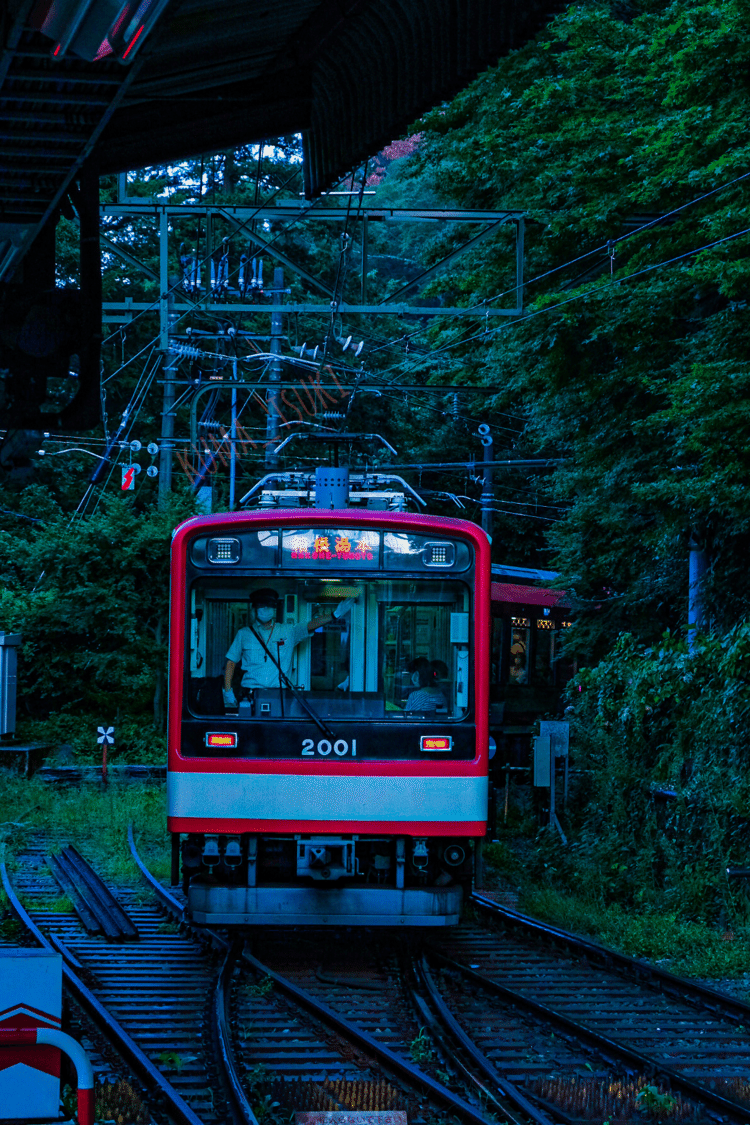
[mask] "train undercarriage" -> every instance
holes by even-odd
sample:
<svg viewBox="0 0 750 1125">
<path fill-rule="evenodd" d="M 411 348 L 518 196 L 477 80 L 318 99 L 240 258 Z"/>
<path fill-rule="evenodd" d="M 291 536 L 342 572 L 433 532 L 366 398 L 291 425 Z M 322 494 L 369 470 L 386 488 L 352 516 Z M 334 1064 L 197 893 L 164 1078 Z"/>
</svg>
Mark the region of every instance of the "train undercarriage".
<svg viewBox="0 0 750 1125">
<path fill-rule="evenodd" d="M 191 918 L 198 923 L 218 925 L 302 924 L 306 925 L 439 926 L 458 924 L 462 903 L 471 888 L 473 865 L 472 841 L 462 837 L 457 839 L 376 835 L 208 835 L 188 835 L 182 842 L 182 879 Z"/>
</svg>

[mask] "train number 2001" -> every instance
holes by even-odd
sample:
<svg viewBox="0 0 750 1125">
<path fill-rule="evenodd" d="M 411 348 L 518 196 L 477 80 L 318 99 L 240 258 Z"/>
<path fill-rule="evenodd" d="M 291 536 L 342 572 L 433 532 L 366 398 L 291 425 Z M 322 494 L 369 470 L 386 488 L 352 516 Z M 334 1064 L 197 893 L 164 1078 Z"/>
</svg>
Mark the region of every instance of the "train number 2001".
<svg viewBox="0 0 750 1125">
<path fill-rule="evenodd" d="M 329 756 L 332 752 L 339 757 L 350 756 L 354 757 L 357 753 L 356 746 L 356 739 L 352 739 L 351 744 L 346 740 L 340 739 L 333 742 L 327 739 L 320 740 L 316 745 L 313 739 L 307 738 L 303 740 L 301 752 L 302 756 L 312 756 L 319 755 L 325 757 Z"/>
</svg>

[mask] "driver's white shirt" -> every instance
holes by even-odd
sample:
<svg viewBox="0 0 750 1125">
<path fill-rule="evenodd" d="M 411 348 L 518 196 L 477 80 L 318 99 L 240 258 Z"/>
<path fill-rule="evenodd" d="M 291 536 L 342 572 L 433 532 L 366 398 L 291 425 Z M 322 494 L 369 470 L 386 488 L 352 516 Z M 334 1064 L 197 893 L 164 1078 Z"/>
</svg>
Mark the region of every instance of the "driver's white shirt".
<svg viewBox="0 0 750 1125">
<path fill-rule="evenodd" d="M 236 664 L 241 662 L 243 674 L 241 683 L 244 688 L 271 688 L 279 686 L 279 669 L 248 626 L 244 626 L 237 633 L 226 655 L 226 659 Z M 275 623 L 270 632 L 256 622 L 253 627 L 281 668 L 285 675 L 290 676 L 294 648 L 309 635 L 306 622 L 296 625 Z"/>
</svg>

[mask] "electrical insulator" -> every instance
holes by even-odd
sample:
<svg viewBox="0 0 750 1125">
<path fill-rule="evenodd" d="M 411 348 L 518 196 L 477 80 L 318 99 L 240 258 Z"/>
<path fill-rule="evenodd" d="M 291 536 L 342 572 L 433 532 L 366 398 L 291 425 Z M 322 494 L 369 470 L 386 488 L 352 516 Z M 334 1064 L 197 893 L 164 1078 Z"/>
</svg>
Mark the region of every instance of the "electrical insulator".
<svg viewBox="0 0 750 1125">
<path fill-rule="evenodd" d="M 138 452 L 143 447 L 140 441 L 136 439 L 129 443 L 129 447 L 132 452 Z"/>
<path fill-rule="evenodd" d="M 202 358 L 203 354 L 202 350 L 196 347 L 187 345 L 169 344 L 168 353 L 184 358 L 190 358 L 197 359 Z"/>
<path fill-rule="evenodd" d="M 150 442 L 147 447 L 147 451 L 151 456 L 155 456 L 159 451 L 159 446 L 154 442 Z"/>
<path fill-rule="evenodd" d="M 157 465 L 150 465 L 146 471 L 148 477 L 153 478 L 157 477 L 159 471 Z"/>
</svg>

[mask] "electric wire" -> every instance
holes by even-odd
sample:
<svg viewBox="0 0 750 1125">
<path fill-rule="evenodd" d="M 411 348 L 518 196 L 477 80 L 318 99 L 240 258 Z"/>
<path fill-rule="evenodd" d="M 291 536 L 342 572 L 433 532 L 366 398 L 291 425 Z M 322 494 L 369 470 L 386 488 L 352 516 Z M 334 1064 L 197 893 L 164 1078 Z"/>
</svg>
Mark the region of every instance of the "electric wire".
<svg viewBox="0 0 750 1125">
<path fill-rule="evenodd" d="M 588 258 L 605 253 L 611 245 L 613 246 L 665 222 L 689 208 L 733 186 L 750 178 L 750 172 L 741 175 L 687 202 L 656 218 L 597 247 L 531 278 L 523 283 L 525 289 Z M 516 292 L 518 286 L 514 286 L 467 306 L 468 311 L 483 307 L 488 304 Z M 419 334 L 426 329 L 421 328 L 416 330 L 407 337 L 395 337 L 388 343 L 379 348 L 371 350 L 370 354 Z"/>
<path fill-rule="evenodd" d="M 525 283 L 526 287 L 546 278 L 596 254 L 600 254 L 607 249 L 656 226 L 662 224 L 674 216 L 699 203 L 749 178 L 750 173 L 745 173 L 724 184 L 705 193 L 640 226 L 633 231 L 628 232 L 611 240 L 607 243 L 539 275 Z M 550 312 L 571 302 L 588 296 L 594 292 L 602 292 L 604 288 L 600 283 L 591 287 L 582 294 L 578 293 L 569 298 L 533 311 L 515 320 L 509 325 L 491 329 L 486 328 L 481 332 L 448 343 L 439 348 L 430 350 L 427 354 L 433 357 L 441 355 L 455 347 L 488 336 L 494 336 L 505 327 L 512 327 L 521 322 L 528 320 L 545 312 Z M 626 276 L 613 278 L 618 283 L 630 280 L 654 270 L 664 268 L 692 255 L 701 253 L 738 238 L 750 232 L 750 227 L 744 230 L 714 241 L 674 257 L 633 272 Z M 107 383 L 151 346 L 153 352 L 155 345 L 155 339 L 148 344 L 104 380 L 103 383 Z M 281 235 L 286 233 L 296 225 L 309 211 L 314 205 L 314 201 L 310 207 L 301 212 L 288 227 L 286 227 L 266 245 L 271 246 Z M 469 308 L 477 308 L 499 299 L 503 296 L 515 291 L 515 287 L 501 292 L 479 302 Z M 373 351 L 379 351 L 388 346 L 393 346 L 394 342 L 403 342 L 425 330 L 421 328 L 412 333 L 398 338 L 393 338 L 389 344 L 385 344 Z M 244 221 L 238 229 L 233 232 L 232 238 L 254 220 L 256 214 L 262 208 L 258 207 L 254 215 Z M 290 178 L 279 186 L 264 203 L 263 207 L 288 184 L 295 177 Z M 353 196 L 350 196 L 347 207 L 347 215 L 345 221 L 345 233 L 348 233 L 348 225 L 350 217 Z M 361 212 L 363 197 L 363 187 L 367 176 L 363 176 L 358 201 L 358 212 Z M 328 333 L 326 339 L 326 349 L 333 329 L 335 310 L 333 310 Z M 208 254 L 202 259 L 202 265 L 206 263 L 212 255 Z M 150 310 L 143 310 L 132 319 L 136 319 Z M 168 291 L 173 292 L 182 283 L 179 282 Z M 182 319 L 190 310 L 185 310 L 177 319 Z M 119 333 L 113 333 L 110 339 L 113 343 Z M 151 309 L 155 308 L 159 303 L 158 299 L 152 304 Z M 182 402 L 187 395 L 183 395 L 178 402 Z M 343 269 L 340 257 L 339 270 Z M 360 377 L 358 373 L 355 391 Z M 352 185 L 354 182 L 354 173 L 352 173 Z M 112 477 L 113 466 L 108 480 Z M 244 361 L 249 361 L 250 357 L 246 357 Z M 403 374 L 403 364 L 400 369 Z M 395 390 L 399 384 L 394 384 Z M 88 450 L 81 450 L 89 454 Z M 432 407 L 439 413 L 443 413 Z M 115 462 L 119 460 L 119 455 Z"/>
<path fill-rule="evenodd" d="M 707 251 L 750 234 L 750 227 L 684 252 L 671 258 L 639 269 L 621 277 L 614 276 L 610 283 L 596 284 L 580 293 L 533 311 L 513 321 L 509 325 L 489 330 L 483 333 L 477 333 L 462 340 L 447 344 L 431 353 L 433 355 L 439 355 L 462 343 L 468 343 L 478 338 L 496 334 L 504 328 L 508 329 L 573 302 L 597 293 L 605 294 L 612 284 L 618 285 L 651 272 L 665 268 L 685 259 Z"/>
<path fill-rule="evenodd" d="M 612 287 L 654 271 L 666 268 L 680 261 L 742 237 L 750 233 L 750 227 L 684 252 L 669 259 L 640 268 L 632 273 L 621 276 L 614 275 L 606 281 L 594 284 L 582 292 L 578 292 L 566 298 L 526 313 L 512 320 L 507 324 L 453 340 L 429 352 L 426 358 L 433 359 L 442 356 L 456 347 L 470 343 L 478 339 L 485 339 L 503 331 L 508 331 L 539 316 L 574 302 L 580 301 L 593 294 L 606 294 Z M 381 379 L 390 372 L 394 372 L 394 380 L 400 374 L 411 374 L 419 369 L 413 364 L 404 371 L 404 362 L 381 371 Z M 396 389 L 399 385 L 394 381 L 391 385 Z M 498 393 L 503 389 L 498 386 Z"/>
</svg>

